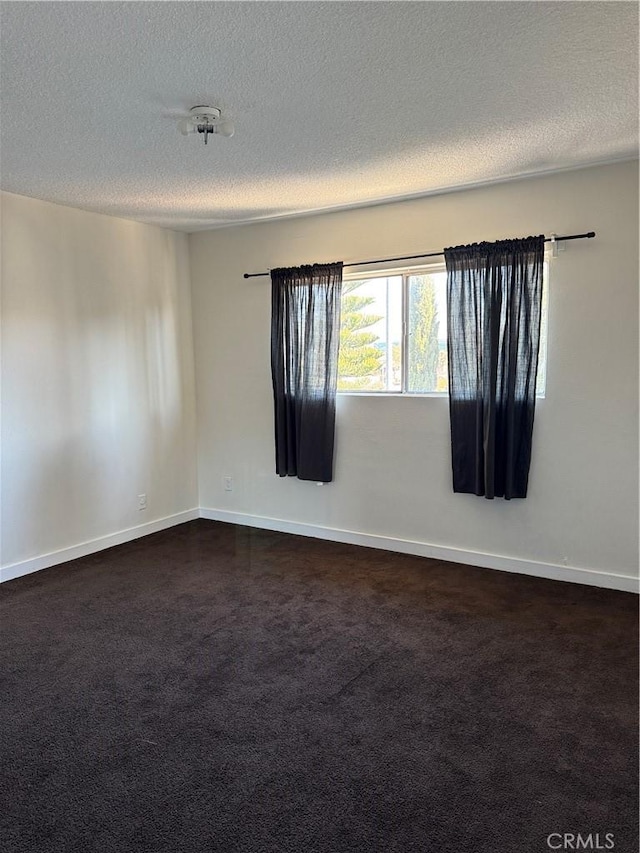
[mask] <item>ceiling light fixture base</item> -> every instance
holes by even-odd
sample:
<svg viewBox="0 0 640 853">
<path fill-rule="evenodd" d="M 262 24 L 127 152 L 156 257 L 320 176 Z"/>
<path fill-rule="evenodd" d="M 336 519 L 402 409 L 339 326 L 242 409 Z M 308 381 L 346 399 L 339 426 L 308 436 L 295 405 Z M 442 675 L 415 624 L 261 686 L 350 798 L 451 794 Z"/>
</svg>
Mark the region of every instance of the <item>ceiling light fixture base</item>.
<svg viewBox="0 0 640 853">
<path fill-rule="evenodd" d="M 221 110 L 210 106 L 202 105 L 193 106 L 189 111 L 191 121 L 197 124 L 213 123 L 219 121 L 221 116 Z"/>
<path fill-rule="evenodd" d="M 189 116 L 183 119 L 179 124 L 179 130 L 184 135 L 192 134 L 197 132 L 204 135 L 204 142 L 207 144 L 209 134 L 217 134 L 225 137 L 229 137 L 233 136 L 235 129 L 232 121 L 222 118 L 221 109 L 205 105 L 196 105 L 189 110 Z"/>
</svg>

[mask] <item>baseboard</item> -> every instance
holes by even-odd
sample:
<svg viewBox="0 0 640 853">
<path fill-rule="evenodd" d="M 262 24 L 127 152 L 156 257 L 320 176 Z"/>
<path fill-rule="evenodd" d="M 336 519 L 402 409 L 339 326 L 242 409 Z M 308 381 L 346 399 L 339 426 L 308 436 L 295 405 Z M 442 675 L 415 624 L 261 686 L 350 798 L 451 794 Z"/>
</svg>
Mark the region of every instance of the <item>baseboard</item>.
<svg viewBox="0 0 640 853">
<path fill-rule="evenodd" d="M 23 561 L 7 565 L 0 568 L 0 583 L 94 553 L 168 528 L 189 521 L 199 518 L 200 514 L 197 508 L 188 510 L 85 542 Z"/>
<path fill-rule="evenodd" d="M 509 557 L 383 536 L 246 514 L 211 508 L 201 508 L 200 513 L 201 518 L 351 544 L 476 566 L 561 581 L 588 585 L 629 592 L 638 593 L 638 579 L 631 576 Z"/>
<path fill-rule="evenodd" d="M 631 576 L 509 557 L 372 534 L 210 508 L 195 508 L 30 559 L 0 567 L 0 583 L 72 560 L 199 518 L 212 520 L 391 551 L 544 578 L 630 592 L 638 593 L 638 579 Z"/>
</svg>

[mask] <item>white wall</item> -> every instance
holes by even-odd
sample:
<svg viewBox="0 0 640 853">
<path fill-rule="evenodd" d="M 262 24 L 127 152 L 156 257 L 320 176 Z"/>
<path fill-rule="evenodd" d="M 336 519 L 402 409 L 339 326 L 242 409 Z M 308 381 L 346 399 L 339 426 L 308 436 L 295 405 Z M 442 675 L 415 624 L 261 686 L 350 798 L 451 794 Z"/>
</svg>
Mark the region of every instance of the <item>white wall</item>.
<svg viewBox="0 0 640 853">
<path fill-rule="evenodd" d="M 193 234 L 190 238 L 198 410 L 200 504 L 212 516 L 289 529 L 309 524 L 338 530 L 316 532 L 348 540 L 342 530 L 414 542 L 406 549 L 549 575 L 543 564 L 591 570 L 629 577 L 638 571 L 638 163 L 623 163 L 369 208 Z M 546 398 L 538 402 L 529 495 L 526 500 L 492 501 L 451 492 L 447 400 L 434 398 L 341 397 L 338 404 L 335 482 L 323 488 L 274 473 L 273 416 L 269 360 L 270 288 L 268 279 L 243 280 L 242 274 L 284 265 L 337 260 L 347 261 L 424 252 L 450 245 L 542 233 L 570 234 L 596 230 L 597 239 L 570 243 L 551 266 L 549 346 Z M 222 476 L 234 476 L 234 491 L 223 492 Z"/>
<path fill-rule="evenodd" d="M 187 235 L 8 194 L 2 197 L 2 562 L 36 568 L 58 560 L 41 560 L 42 556 L 135 527 L 165 518 L 197 506 L 193 359 Z M 137 495 L 147 494 L 148 508 L 139 512 Z"/>
</svg>

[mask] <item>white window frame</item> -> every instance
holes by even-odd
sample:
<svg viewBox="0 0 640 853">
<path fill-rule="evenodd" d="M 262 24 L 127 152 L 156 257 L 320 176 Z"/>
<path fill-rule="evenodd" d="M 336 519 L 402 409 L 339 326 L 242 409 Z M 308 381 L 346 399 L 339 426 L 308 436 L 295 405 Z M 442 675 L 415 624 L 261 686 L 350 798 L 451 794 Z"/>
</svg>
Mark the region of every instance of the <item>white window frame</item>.
<svg viewBox="0 0 640 853">
<path fill-rule="evenodd" d="M 414 392 L 407 390 L 408 378 L 407 362 L 409 337 L 409 316 L 408 280 L 411 275 L 421 275 L 446 272 L 446 266 L 444 261 L 412 266 L 402 266 L 378 268 L 343 273 L 343 281 L 351 281 L 402 276 L 401 294 L 402 304 L 401 372 L 402 378 L 402 390 L 337 390 L 339 396 L 376 397 L 402 397 L 415 398 L 424 397 L 428 398 L 449 399 L 448 388 L 446 391 Z M 543 275 L 542 314 L 547 319 L 546 338 L 544 348 L 541 341 L 540 356 L 544 355 L 541 388 L 536 390 L 536 399 L 544 399 L 546 395 L 546 388 L 548 353 L 548 313 L 549 299 L 550 253 L 545 252 Z"/>
</svg>

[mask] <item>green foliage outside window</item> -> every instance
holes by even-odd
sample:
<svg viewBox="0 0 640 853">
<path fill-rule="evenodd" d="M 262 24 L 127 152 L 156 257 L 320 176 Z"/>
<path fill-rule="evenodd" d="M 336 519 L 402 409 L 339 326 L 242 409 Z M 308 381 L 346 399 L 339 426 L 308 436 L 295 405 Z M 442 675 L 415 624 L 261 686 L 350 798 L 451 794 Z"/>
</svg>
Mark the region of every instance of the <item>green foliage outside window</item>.
<svg viewBox="0 0 640 853">
<path fill-rule="evenodd" d="M 380 349 L 374 345 L 379 339 L 378 335 L 366 330 L 380 321 L 382 316 L 364 312 L 375 302 L 373 297 L 360 296 L 354 293 L 364 282 L 358 281 L 348 281 L 343 283 L 342 295 L 338 390 L 359 390 L 372 387 L 371 377 L 380 371 L 383 359 Z"/>
<path fill-rule="evenodd" d="M 438 367 L 439 347 L 438 336 L 439 324 L 434 285 L 429 275 L 417 275 L 410 278 L 409 310 L 409 327 L 410 331 L 408 367 L 408 390 L 417 392 L 422 391 L 430 392 L 438 390 Z"/>
</svg>

